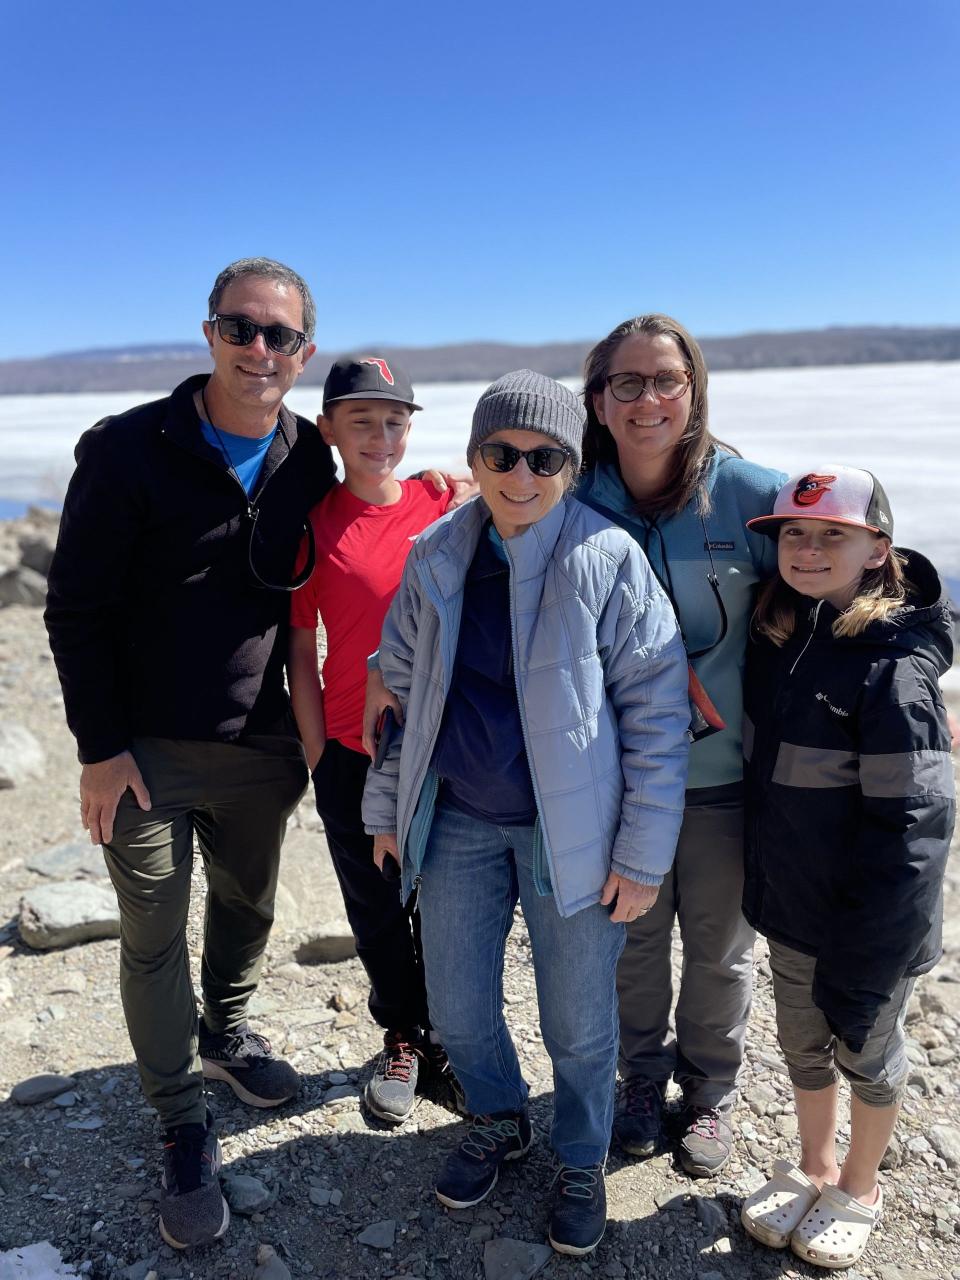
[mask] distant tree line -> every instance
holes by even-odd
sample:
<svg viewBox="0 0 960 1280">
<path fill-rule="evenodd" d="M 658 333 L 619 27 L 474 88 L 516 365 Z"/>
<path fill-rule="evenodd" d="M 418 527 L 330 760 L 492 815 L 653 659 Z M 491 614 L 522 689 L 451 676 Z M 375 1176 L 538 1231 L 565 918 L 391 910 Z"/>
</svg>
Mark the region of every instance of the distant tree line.
<svg viewBox="0 0 960 1280">
<path fill-rule="evenodd" d="M 790 332 L 765 332 L 700 340 L 712 371 L 725 370 L 926 361 L 954 361 L 960 359 L 960 328 L 869 327 L 865 326 Z M 61 354 L 36 359 L 0 361 L 0 394 L 70 393 L 168 389 L 191 374 L 209 369 L 207 349 L 199 344 L 170 344 Z M 510 368 L 529 367 L 555 378 L 580 376 L 584 357 L 595 339 L 534 345 L 481 342 L 411 348 L 372 343 L 377 352 L 396 359 L 410 370 L 415 382 L 488 381 Z M 321 385 L 332 360 L 342 352 L 318 353 L 307 366 L 300 385 Z"/>
</svg>

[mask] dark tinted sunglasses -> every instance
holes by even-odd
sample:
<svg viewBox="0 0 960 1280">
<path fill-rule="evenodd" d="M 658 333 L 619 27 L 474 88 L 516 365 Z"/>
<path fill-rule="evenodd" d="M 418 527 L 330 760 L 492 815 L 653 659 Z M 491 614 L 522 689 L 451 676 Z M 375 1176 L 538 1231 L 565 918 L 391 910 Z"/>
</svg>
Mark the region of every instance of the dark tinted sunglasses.
<svg viewBox="0 0 960 1280">
<path fill-rule="evenodd" d="M 532 474 L 542 477 L 551 477 L 557 475 L 562 469 L 570 456 L 569 451 L 561 447 L 538 447 L 524 451 L 503 443 L 490 442 L 481 444 L 478 450 L 487 468 L 495 472 L 504 473 L 512 471 L 523 457 Z"/>
<path fill-rule="evenodd" d="M 246 346 L 251 344 L 259 333 L 263 335 L 266 345 L 275 352 L 287 356 L 294 355 L 306 341 L 305 333 L 281 324 L 259 325 L 242 315 L 223 315 L 217 314 L 214 318 L 221 338 L 230 345 Z"/>
</svg>

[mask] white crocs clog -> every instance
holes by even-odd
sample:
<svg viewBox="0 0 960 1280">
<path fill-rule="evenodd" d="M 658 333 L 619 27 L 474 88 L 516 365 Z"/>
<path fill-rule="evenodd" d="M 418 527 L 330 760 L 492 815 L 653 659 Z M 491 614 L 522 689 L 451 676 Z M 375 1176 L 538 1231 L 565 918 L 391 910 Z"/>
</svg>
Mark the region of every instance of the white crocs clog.
<svg viewBox="0 0 960 1280">
<path fill-rule="evenodd" d="M 774 1173 L 770 1180 L 746 1199 L 741 1210 L 741 1221 L 747 1233 L 760 1242 L 772 1248 L 785 1248 L 792 1233 L 819 1198 L 820 1190 L 797 1166 L 785 1160 L 776 1160 L 773 1167 Z"/>
<path fill-rule="evenodd" d="M 825 1185 L 819 1198 L 794 1231 L 790 1240 L 792 1251 L 799 1257 L 819 1267 L 838 1269 L 849 1267 L 858 1261 L 867 1246 L 872 1231 L 881 1218 L 883 1199 L 882 1188 L 878 1188 L 877 1200 L 873 1206 L 864 1205 L 847 1193 L 832 1185 Z"/>
</svg>

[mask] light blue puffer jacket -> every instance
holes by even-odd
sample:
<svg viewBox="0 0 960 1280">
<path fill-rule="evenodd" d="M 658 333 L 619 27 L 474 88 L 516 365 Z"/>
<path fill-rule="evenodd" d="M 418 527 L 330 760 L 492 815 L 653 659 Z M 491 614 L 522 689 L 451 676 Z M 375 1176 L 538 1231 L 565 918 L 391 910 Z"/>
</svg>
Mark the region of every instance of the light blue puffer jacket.
<svg viewBox="0 0 960 1280">
<path fill-rule="evenodd" d="M 634 540 L 612 522 L 569 497 L 524 532 L 503 542 L 510 562 L 510 606 L 514 660 L 524 738 L 538 809 L 538 888 L 552 893 L 563 918 L 598 901 L 610 868 L 626 878 L 657 886 L 672 865 L 683 809 L 687 766 L 689 714 L 686 659 L 671 607 Z M 396 832 L 402 856 L 403 897 L 414 891 L 433 816 L 438 780 L 431 762 L 454 669 L 466 574 L 490 511 L 477 498 L 428 528 L 412 547 L 399 589 L 385 620 L 379 659 L 385 683 L 399 698 L 406 720 L 380 771 L 369 770 L 362 814 L 368 833 Z"/>
</svg>

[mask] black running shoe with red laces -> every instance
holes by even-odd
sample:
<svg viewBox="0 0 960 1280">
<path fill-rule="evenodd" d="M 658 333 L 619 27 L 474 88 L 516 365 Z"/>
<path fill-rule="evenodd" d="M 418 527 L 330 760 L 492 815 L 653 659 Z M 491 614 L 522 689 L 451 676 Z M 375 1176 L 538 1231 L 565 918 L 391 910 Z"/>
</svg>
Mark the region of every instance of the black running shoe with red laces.
<svg viewBox="0 0 960 1280">
<path fill-rule="evenodd" d="M 422 1048 L 425 1070 L 421 1072 L 418 1091 L 426 1095 L 435 1103 L 459 1114 L 468 1114 L 464 1091 L 454 1072 L 446 1052 L 441 1044 L 427 1041 Z"/>
<path fill-rule="evenodd" d="M 296 1096 L 300 1086 L 300 1077 L 291 1065 L 273 1055 L 270 1043 L 264 1036 L 253 1033 L 245 1023 L 232 1032 L 215 1034 L 210 1032 L 201 1018 L 199 1032 L 199 1048 L 204 1078 L 224 1081 L 242 1101 L 254 1107 L 269 1108 L 278 1106 Z"/>
<path fill-rule="evenodd" d="M 384 1045 L 373 1074 L 366 1086 L 364 1094 L 365 1105 L 377 1118 L 396 1125 L 406 1119 L 414 1109 L 423 1039 L 419 1029 L 411 1030 L 388 1030 L 384 1036 Z"/>
</svg>

